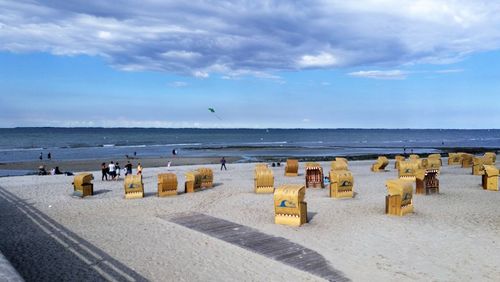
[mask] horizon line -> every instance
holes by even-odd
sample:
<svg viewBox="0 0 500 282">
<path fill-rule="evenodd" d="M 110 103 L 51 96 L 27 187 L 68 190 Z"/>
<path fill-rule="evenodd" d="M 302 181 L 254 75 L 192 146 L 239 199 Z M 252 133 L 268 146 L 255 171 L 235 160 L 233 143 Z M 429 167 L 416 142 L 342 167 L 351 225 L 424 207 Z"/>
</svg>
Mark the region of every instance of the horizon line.
<svg viewBox="0 0 500 282">
<path fill-rule="evenodd" d="M 14 127 L 0 127 L 0 129 L 184 129 L 207 130 L 270 130 L 268 129 L 277 130 L 500 130 L 500 128 L 409 128 L 393 128 L 375 127 L 371 128 L 355 127 L 338 127 L 334 128 L 324 127 L 311 128 L 291 127 L 264 127 L 260 128 L 248 127 L 183 127 L 101 127 L 97 126 L 93 127 L 82 127 L 78 126 L 74 127 L 67 127 L 63 126 L 59 127 L 55 126 L 18 126 Z"/>
</svg>

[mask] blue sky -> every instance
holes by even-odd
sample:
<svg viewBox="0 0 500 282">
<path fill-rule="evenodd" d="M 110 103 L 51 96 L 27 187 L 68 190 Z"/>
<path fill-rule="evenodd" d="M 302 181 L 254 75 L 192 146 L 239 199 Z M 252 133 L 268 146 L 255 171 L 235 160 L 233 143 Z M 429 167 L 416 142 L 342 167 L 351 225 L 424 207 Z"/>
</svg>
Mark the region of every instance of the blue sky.
<svg viewBox="0 0 500 282">
<path fill-rule="evenodd" d="M 334 1 L 267 1 L 263 2 L 237 1 L 222 4 L 210 1 L 191 1 L 188 5 L 172 1 L 115 1 L 113 5 L 96 1 L 0 1 L 0 127 L 29 126 L 180 127 L 238 127 L 261 128 L 275 127 L 334 128 L 500 128 L 500 5 L 489 1 L 394 1 L 390 0 Z M 207 110 L 214 107 L 220 120 Z"/>
</svg>

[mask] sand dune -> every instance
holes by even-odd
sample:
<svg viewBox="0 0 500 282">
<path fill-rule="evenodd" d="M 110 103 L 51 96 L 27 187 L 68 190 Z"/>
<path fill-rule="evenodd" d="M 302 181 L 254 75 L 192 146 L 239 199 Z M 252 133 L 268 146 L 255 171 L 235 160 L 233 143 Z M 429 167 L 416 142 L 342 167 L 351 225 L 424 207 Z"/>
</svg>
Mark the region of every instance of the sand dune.
<svg viewBox="0 0 500 282">
<path fill-rule="evenodd" d="M 145 169 L 144 176 L 146 195 L 145 199 L 123 200 L 123 181 L 100 181 L 100 172 L 94 172 L 96 195 L 83 199 L 72 197 L 72 176 L 29 176 L 0 178 L 0 196 L 1 250 L 26 280 L 97 278 L 123 280 L 185 281 L 227 281 L 231 280 L 254 281 L 322 281 L 319 277 L 168 221 L 168 218 L 179 213 L 198 212 L 250 227 L 267 234 L 284 238 L 318 252 L 335 268 L 354 281 L 444 280 L 449 281 L 499 281 L 500 271 L 497 265 L 500 260 L 500 193 L 481 190 L 480 177 L 471 175 L 469 169 L 444 166 L 440 176 L 441 194 L 429 196 L 414 196 L 415 213 L 402 218 L 384 215 L 385 179 L 396 177 L 396 171 L 373 173 L 369 168 L 372 161 L 349 162 L 355 178 L 355 199 L 337 200 L 329 198 L 327 189 L 307 189 L 306 200 L 311 218 L 309 223 L 299 228 L 275 225 L 272 195 L 258 195 L 253 193 L 253 164 L 228 164 L 228 171 L 219 171 L 217 165 L 206 165 L 214 169 L 215 187 L 209 190 L 167 198 L 156 198 L 156 174 L 170 170 L 178 174 L 180 194 L 183 189 L 184 172 L 201 166 L 186 166 Z M 300 163 L 300 177 L 283 177 L 283 167 L 273 168 L 276 178 L 276 185 L 287 183 L 304 183 L 304 164 Z M 329 163 L 324 162 L 323 167 L 328 172 Z"/>
</svg>

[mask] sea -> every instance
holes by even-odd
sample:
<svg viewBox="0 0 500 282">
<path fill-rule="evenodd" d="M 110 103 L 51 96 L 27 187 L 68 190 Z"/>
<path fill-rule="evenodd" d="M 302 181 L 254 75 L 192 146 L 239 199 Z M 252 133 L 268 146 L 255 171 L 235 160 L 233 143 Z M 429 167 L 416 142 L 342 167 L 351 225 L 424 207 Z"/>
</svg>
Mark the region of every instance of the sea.
<svg viewBox="0 0 500 282">
<path fill-rule="evenodd" d="M 357 156 L 381 154 L 418 153 L 428 153 L 443 152 L 459 148 L 490 148 L 495 149 L 500 147 L 500 129 L 482 130 L 433 129 L 170 129 L 148 128 L 0 128 L 0 163 L 22 162 L 38 160 L 41 152 L 45 159 L 49 151 L 56 160 L 111 159 L 128 156 L 133 157 L 170 157 L 174 149 L 179 156 L 190 157 L 210 157 L 233 156 L 239 157 L 244 161 L 256 161 L 263 158 L 282 157 L 318 157 L 341 156 Z"/>
</svg>

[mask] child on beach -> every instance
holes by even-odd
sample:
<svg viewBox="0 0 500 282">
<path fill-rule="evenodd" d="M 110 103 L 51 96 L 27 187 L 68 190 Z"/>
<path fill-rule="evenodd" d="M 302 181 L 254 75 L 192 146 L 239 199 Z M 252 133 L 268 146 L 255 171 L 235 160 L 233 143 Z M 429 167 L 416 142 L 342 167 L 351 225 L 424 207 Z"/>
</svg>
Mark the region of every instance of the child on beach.
<svg viewBox="0 0 500 282">
<path fill-rule="evenodd" d="M 142 163 L 138 163 L 137 170 L 137 175 L 142 175 L 142 172 L 143 168 L 141 164 Z"/>
</svg>

